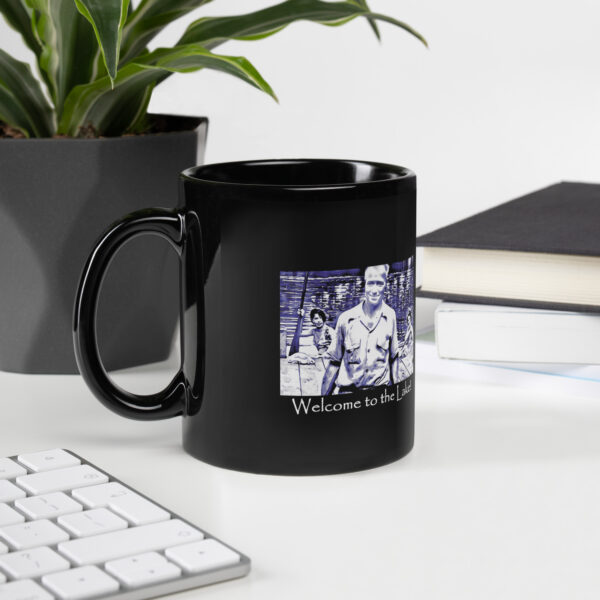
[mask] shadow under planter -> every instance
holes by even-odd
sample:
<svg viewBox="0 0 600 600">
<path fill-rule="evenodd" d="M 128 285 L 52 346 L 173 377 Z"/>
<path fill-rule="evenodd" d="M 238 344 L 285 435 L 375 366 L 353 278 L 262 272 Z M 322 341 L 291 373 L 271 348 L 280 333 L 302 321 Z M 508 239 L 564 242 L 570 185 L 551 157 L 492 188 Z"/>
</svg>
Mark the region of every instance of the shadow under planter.
<svg viewBox="0 0 600 600">
<path fill-rule="evenodd" d="M 204 118 L 153 116 L 153 120 L 164 122 L 167 132 L 114 138 L 83 139 L 0 139 L 0 370 L 23 373 L 78 373 L 72 343 L 72 316 L 74 299 L 81 270 L 97 238 L 114 221 L 135 210 L 155 206 L 175 208 L 178 202 L 178 173 L 184 169 L 203 161 L 208 121 Z M 105 367 L 112 370 L 163 360 L 168 357 L 179 312 L 179 268 L 177 256 L 165 241 L 149 236 L 131 240 L 116 256 L 105 279 L 100 297 L 98 315 L 99 344 Z"/>
</svg>

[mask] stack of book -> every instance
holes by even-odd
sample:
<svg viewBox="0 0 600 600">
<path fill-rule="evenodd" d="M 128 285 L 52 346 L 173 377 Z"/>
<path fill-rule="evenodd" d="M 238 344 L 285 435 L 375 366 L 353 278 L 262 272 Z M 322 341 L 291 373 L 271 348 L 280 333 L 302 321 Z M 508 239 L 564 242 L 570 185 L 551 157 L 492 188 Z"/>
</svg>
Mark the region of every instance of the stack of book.
<svg viewBox="0 0 600 600">
<path fill-rule="evenodd" d="M 435 314 L 435 337 L 438 354 L 442 358 L 501 363 L 572 365 L 600 365 L 600 185 L 570 182 L 562 182 L 508 202 L 417 238 L 417 245 L 423 247 L 422 266 L 422 284 L 416 295 L 443 300 Z"/>
</svg>

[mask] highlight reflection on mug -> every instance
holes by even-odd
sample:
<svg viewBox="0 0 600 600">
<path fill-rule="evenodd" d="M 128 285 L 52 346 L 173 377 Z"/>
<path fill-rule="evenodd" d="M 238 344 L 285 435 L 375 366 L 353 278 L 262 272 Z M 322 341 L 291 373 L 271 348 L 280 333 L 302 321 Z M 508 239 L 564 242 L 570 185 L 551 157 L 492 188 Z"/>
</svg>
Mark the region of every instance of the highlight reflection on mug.
<svg viewBox="0 0 600 600">
<path fill-rule="evenodd" d="M 280 396 L 326 396 L 342 394 L 400 383 L 413 374 L 414 319 L 414 257 L 390 264 L 371 265 L 361 268 L 324 271 L 285 271 L 280 273 Z"/>
</svg>

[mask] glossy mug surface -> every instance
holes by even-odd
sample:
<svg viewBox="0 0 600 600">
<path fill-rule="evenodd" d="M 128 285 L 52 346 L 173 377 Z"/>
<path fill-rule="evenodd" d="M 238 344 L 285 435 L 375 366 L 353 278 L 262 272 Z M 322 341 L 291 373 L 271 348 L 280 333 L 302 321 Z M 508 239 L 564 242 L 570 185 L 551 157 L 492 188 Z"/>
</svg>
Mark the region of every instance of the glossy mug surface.
<svg viewBox="0 0 600 600">
<path fill-rule="evenodd" d="M 83 271 L 75 305 L 74 330 L 75 350 L 80 371 L 95 395 L 109 408 L 126 417 L 144 420 L 183 416 L 183 446 L 188 453 L 213 465 L 250 472 L 278 474 L 330 474 L 365 469 L 394 461 L 411 451 L 414 437 L 414 345 L 413 338 L 415 255 L 416 177 L 409 169 L 386 164 L 336 160 L 273 160 L 206 165 L 185 170 L 180 177 L 180 207 L 173 211 L 153 207 L 125 217 L 102 234 Z M 165 238 L 179 255 L 181 268 L 181 369 L 166 389 L 148 397 L 135 395 L 112 385 L 103 367 L 96 343 L 95 314 L 103 276 L 116 250 L 133 236 L 151 233 Z"/>
</svg>

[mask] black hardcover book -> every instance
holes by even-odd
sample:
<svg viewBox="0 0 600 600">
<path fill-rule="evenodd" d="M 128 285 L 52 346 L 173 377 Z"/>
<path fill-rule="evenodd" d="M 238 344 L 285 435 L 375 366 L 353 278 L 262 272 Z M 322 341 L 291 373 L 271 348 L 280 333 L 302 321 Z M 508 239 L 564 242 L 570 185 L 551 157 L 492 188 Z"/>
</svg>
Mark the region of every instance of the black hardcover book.
<svg viewBox="0 0 600 600">
<path fill-rule="evenodd" d="M 457 301 L 600 312 L 600 184 L 561 182 L 500 205 L 417 238 L 417 245 L 423 247 L 423 281 L 417 295 Z"/>
</svg>

